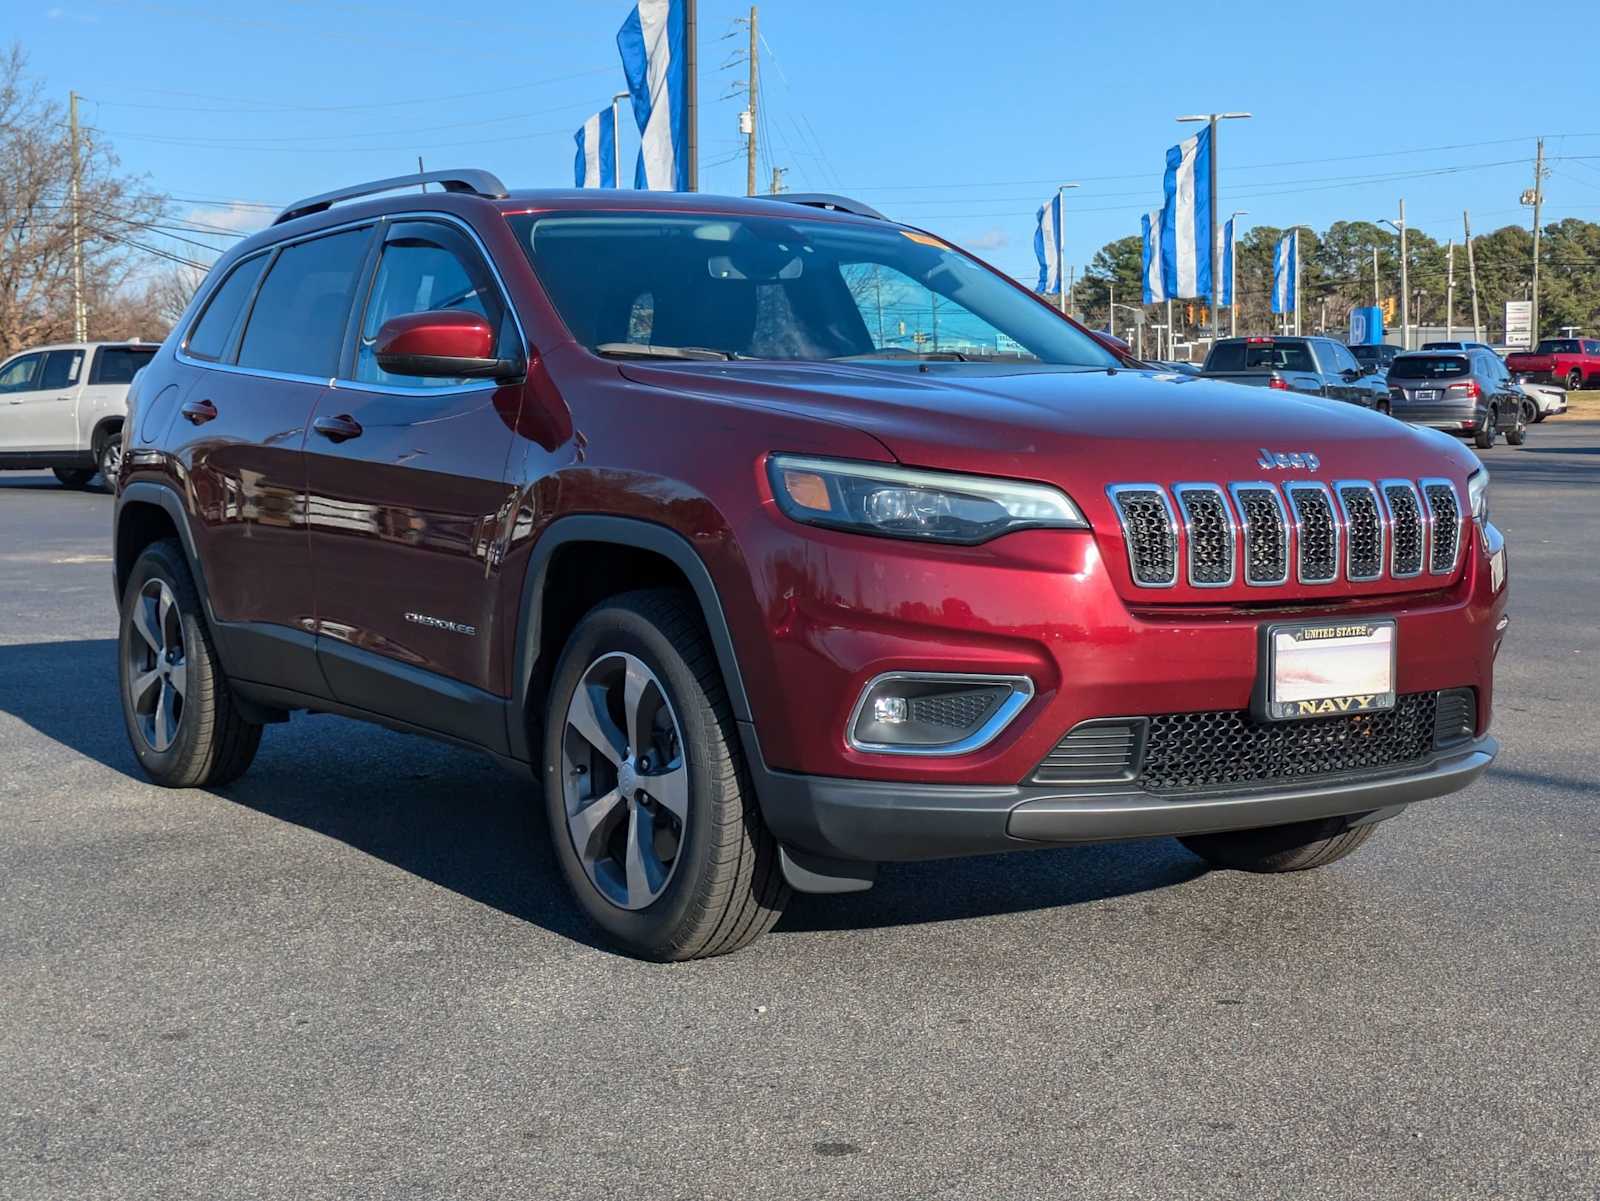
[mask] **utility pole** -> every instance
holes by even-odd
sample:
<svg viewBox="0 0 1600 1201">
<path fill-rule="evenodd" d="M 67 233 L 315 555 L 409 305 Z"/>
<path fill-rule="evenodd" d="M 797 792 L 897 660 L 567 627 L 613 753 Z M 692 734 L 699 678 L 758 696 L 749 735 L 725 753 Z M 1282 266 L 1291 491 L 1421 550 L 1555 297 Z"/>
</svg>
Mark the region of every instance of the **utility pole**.
<svg viewBox="0 0 1600 1201">
<path fill-rule="evenodd" d="M 783 168 L 774 166 L 772 172 L 770 194 L 777 195 L 783 190 L 782 176 L 787 172 L 787 168 Z"/>
<path fill-rule="evenodd" d="M 1250 214 L 1244 210 L 1237 210 L 1231 214 L 1225 227 L 1229 234 L 1230 239 L 1228 248 L 1227 261 L 1231 264 L 1230 273 L 1232 277 L 1229 282 L 1230 305 L 1230 336 L 1237 336 L 1237 321 L 1239 302 L 1237 287 L 1237 240 L 1236 220 L 1238 216 Z M 1220 283 L 1217 288 L 1220 297 Z"/>
<path fill-rule="evenodd" d="M 1210 298 L 1212 345 L 1220 338 L 1220 314 L 1217 302 L 1220 293 L 1221 253 L 1220 241 L 1216 235 L 1218 212 L 1219 121 L 1229 119 L 1248 119 L 1252 114 L 1245 112 L 1225 112 L 1201 115 L 1179 116 L 1178 122 L 1207 122 L 1210 135 L 1210 169 L 1208 173 L 1208 198 L 1211 229 L 1207 231 L 1211 268 L 1212 294 Z"/>
<path fill-rule="evenodd" d="M 71 244 L 73 277 L 74 341 L 87 341 L 87 313 L 84 291 L 83 243 L 81 225 L 81 163 L 78 112 L 78 96 L 74 90 L 69 95 L 70 148 L 71 152 L 70 199 Z"/>
<path fill-rule="evenodd" d="M 1166 328 L 1167 348 L 1166 359 L 1175 359 L 1175 331 L 1173 321 L 1173 300 L 1169 297 L 1166 302 Z"/>
<path fill-rule="evenodd" d="M 1447 282 L 1446 305 L 1446 325 L 1445 340 L 1449 341 L 1454 340 L 1454 311 L 1453 307 L 1455 288 L 1454 263 L 1454 244 L 1453 239 L 1447 244 Z"/>
<path fill-rule="evenodd" d="M 685 16 L 685 36 L 684 59 L 686 86 L 687 164 L 687 190 L 693 192 L 698 190 L 698 69 L 696 0 L 683 0 Z"/>
<path fill-rule="evenodd" d="M 1539 287 L 1542 193 L 1542 182 L 1545 175 L 1543 138 L 1538 138 L 1532 199 L 1533 213 L 1533 256 L 1530 335 L 1533 345 L 1537 345 L 1539 338 Z"/>
<path fill-rule="evenodd" d="M 1468 211 L 1463 210 L 1464 238 L 1466 247 L 1472 302 L 1474 340 L 1479 341 L 1483 340 L 1480 318 L 1478 285 L 1475 269 L 1474 249 L 1470 229 L 1470 221 Z"/>
<path fill-rule="evenodd" d="M 757 164 L 757 123 L 759 78 L 758 55 L 758 8 L 752 4 L 748 21 L 749 45 L 747 60 L 748 73 L 747 88 L 747 113 L 749 128 L 747 134 L 747 195 L 756 196 Z"/>
<path fill-rule="evenodd" d="M 1379 271 L 1379 250 L 1375 244 L 1372 250 L 1372 257 L 1374 294 L 1374 306 L 1381 306 Z"/>
<path fill-rule="evenodd" d="M 1108 334 L 1114 338 L 1115 334 L 1114 313 L 1115 309 L 1114 292 L 1114 279 L 1109 279 L 1108 284 Z"/>
<path fill-rule="evenodd" d="M 1399 236 L 1401 279 L 1401 323 L 1402 349 L 1410 349 L 1409 317 L 1410 305 L 1407 247 L 1407 230 L 1405 218 L 1405 203 L 1402 198 L 1399 203 L 1399 218 L 1398 222 L 1384 218 L 1379 221 L 1395 229 Z"/>
</svg>

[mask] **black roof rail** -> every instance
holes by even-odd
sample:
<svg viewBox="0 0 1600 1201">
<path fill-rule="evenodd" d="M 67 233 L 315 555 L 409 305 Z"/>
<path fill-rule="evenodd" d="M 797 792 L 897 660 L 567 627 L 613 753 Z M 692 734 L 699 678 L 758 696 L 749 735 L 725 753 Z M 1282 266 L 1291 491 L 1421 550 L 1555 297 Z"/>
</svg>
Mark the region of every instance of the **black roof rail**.
<svg viewBox="0 0 1600 1201">
<path fill-rule="evenodd" d="M 327 209 L 339 202 L 403 188 L 439 183 L 445 191 L 472 194 L 491 199 L 505 199 L 509 194 L 505 186 L 493 173 L 478 169 L 461 169 L 418 173 L 358 184 L 299 200 L 282 211 L 272 223 L 277 224 Z"/>
<path fill-rule="evenodd" d="M 889 220 L 884 214 L 861 202 L 839 195 L 823 193 L 795 193 L 785 192 L 764 195 L 758 198 L 820 208 L 880 220 Z"/>
</svg>

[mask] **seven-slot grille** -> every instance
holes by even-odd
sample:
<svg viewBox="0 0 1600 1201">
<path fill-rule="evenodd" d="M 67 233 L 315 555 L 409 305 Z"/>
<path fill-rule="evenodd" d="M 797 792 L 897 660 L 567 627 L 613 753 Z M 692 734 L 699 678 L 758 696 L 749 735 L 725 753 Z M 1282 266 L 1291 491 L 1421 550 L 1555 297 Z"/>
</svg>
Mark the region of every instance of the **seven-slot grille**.
<svg viewBox="0 0 1600 1201">
<path fill-rule="evenodd" d="M 1288 482 L 1182 483 L 1169 490 L 1157 484 L 1115 485 L 1108 490 L 1121 523 L 1134 582 L 1144 588 L 1170 588 L 1183 579 L 1192 587 L 1224 587 L 1241 579 L 1252 587 L 1280 586 L 1293 578 L 1302 584 L 1331 584 L 1341 580 L 1360 582 L 1454 573 L 1460 557 L 1464 513 L 1454 485 L 1446 479 L 1392 480 L 1340 480 L 1331 485 L 1305 480 Z"/>
</svg>

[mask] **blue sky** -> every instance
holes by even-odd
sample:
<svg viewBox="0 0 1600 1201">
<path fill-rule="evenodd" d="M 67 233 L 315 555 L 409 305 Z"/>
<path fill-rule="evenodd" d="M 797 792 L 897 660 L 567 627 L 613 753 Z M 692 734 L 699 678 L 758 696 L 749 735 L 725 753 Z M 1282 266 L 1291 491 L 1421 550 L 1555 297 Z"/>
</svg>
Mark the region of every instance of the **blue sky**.
<svg viewBox="0 0 1600 1201">
<path fill-rule="evenodd" d="M 1195 110 L 1251 110 L 1254 119 L 1225 125 L 1220 145 L 1222 208 L 1250 210 L 1243 226 L 1391 216 L 1403 195 L 1412 224 L 1441 239 L 1459 235 L 1461 209 L 1471 208 L 1475 233 L 1528 218 L 1517 197 L 1531 182 L 1534 136 L 1548 136 L 1547 216 L 1600 219 L 1600 72 L 1561 64 L 1559 31 L 1593 28 L 1592 7 L 1560 0 L 1540 5 L 1537 33 L 1512 31 L 1503 3 L 1401 4 L 1347 10 L 1239 2 L 1220 20 L 1189 4 L 959 3 L 871 4 L 767 0 L 760 5 L 765 113 L 761 177 L 783 165 L 791 189 L 846 192 L 966 245 L 1007 270 L 1031 278 L 1033 213 L 1057 182 L 1081 181 L 1069 200 L 1068 255 L 1080 268 L 1103 242 L 1138 231 L 1138 212 L 1158 205 L 1164 149 L 1193 130 L 1172 119 Z M 628 0 L 566 0 L 523 7 L 360 3 L 69 3 L 14 11 L 6 23 L 53 94 L 82 93 L 84 120 L 112 142 L 127 167 L 178 198 L 192 220 L 241 229 L 263 222 L 263 210 L 226 203 L 278 204 L 343 183 L 413 170 L 419 152 L 431 167 L 486 166 L 514 186 L 570 186 L 574 128 L 622 86 L 614 39 Z M 743 66 L 720 69 L 744 45 L 743 4 L 701 0 L 702 188 L 742 193 L 745 167 L 737 126 Z M 1461 52 L 1472 42 L 1507 51 L 1498 65 Z M 1556 40 L 1546 53 L 1521 53 L 1533 37 Z"/>
</svg>

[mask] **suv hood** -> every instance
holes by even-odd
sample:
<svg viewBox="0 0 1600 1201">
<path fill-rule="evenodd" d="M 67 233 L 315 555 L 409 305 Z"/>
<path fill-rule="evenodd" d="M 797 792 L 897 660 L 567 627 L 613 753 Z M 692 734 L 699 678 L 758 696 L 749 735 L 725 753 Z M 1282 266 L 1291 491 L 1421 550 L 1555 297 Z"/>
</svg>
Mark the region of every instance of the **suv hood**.
<svg viewBox="0 0 1600 1201">
<path fill-rule="evenodd" d="M 1153 371 L 1039 368 L 979 364 L 697 363 L 666 367 L 629 361 L 618 366 L 634 382 L 750 408 L 770 408 L 868 432 L 906 465 L 1048 482 L 1065 489 L 1088 518 L 1117 587 L 1127 600 L 1142 603 L 1246 603 L 1312 601 L 1434 590 L 1450 581 L 1434 574 L 1327 585 L 1233 586 L 1197 589 L 1184 583 L 1155 592 L 1131 581 L 1119 515 L 1106 490 L 1113 484 L 1237 483 L 1448 478 L 1465 506 L 1467 476 L 1480 465 L 1473 453 L 1448 435 L 1413 427 L 1348 403 Z M 1313 454 L 1320 463 L 1315 469 L 1262 467 L 1263 452 Z"/>
<path fill-rule="evenodd" d="M 624 374 L 636 382 L 825 419 L 870 433 L 907 465 L 1040 480 L 1085 493 L 1125 481 L 1238 480 L 1261 478 L 1260 452 L 1313 452 L 1322 464 L 1317 472 L 1278 472 L 1321 479 L 1448 476 L 1462 482 L 1478 463 L 1456 440 L 1438 438 L 1352 404 L 1175 374 L 1119 369 L 1115 371 L 933 363 L 925 367 L 825 363 L 708 363 L 664 368 L 632 362 L 621 365 Z"/>
</svg>

